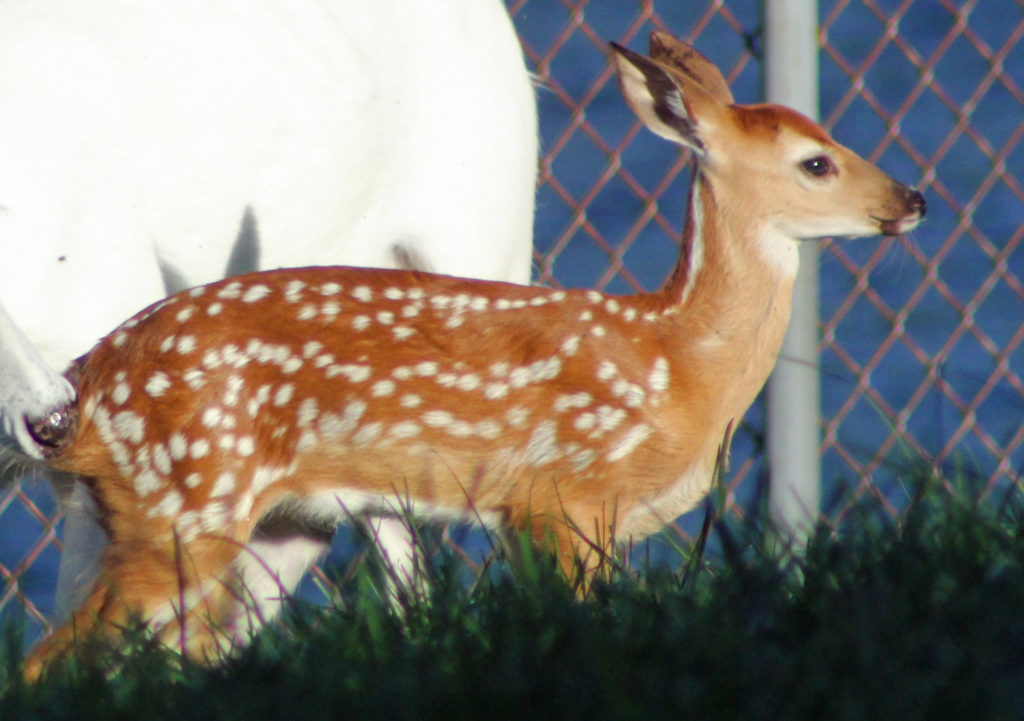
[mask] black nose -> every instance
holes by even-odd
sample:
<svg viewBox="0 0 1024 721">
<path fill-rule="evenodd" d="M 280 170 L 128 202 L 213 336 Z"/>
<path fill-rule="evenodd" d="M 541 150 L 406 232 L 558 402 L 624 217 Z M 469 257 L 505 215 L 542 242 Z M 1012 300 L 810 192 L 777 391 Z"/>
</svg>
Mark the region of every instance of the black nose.
<svg viewBox="0 0 1024 721">
<path fill-rule="evenodd" d="M 57 455 L 73 438 L 77 430 L 78 424 L 78 407 L 73 403 L 63 407 L 54 409 L 46 416 L 37 420 L 25 418 L 28 431 L 34 440 L 40 445 L 44 455 L 49 456 Z"/>
<path fill-rule="evenodd" d="M 919 191 L 912 189 L 908 189 L 908 194 L 907 201 L 908 209 L 912 212 L 916 211 L 922 218 L 926 213 L 927 205 L 923 195 Z"/>
</svg>

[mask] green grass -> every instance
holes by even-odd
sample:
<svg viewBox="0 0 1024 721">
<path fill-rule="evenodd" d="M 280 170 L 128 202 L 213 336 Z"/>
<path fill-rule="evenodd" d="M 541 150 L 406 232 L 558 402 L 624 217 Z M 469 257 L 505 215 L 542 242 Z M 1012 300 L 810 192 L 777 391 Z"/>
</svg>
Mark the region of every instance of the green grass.
<svg viewBox="0 0 1024 721">
<path fill-rule="evenodd" d="M 98 651 L 99 662 L 70 659 L 32 688 L 22 684 L 16 671 L 18 641 L 12 637 L 0 666 L 0 719 L 505 719 L 851 719 L 987 719 L 1024 717 L 1024 502 L 980 503 L 968 492 L 950 493 L 938 485 L 922 487 L 907 511 L 895 521 L 869 506 L 848 517 L 841 531 L 821 529 L 799 561 L 773 559 L 763 536 L 734 522 L 716 523 L 711 531 L 715 557 L 695 559 L 689 571 L 618 572 L 581 602 L 544 557 L 528 555 L 517 572 L 496 564 L 474 584 L 466 584 L 466 570 L 448 555 L 438 559 L 431 601 L 412 606 L 403 622 L 383 603 L 371 569 L 356 571 L 332 608 L 296 607 L 236 658 L 213 670 L 186 663 L 134 633 L 121 651 Z"/>
</svg>

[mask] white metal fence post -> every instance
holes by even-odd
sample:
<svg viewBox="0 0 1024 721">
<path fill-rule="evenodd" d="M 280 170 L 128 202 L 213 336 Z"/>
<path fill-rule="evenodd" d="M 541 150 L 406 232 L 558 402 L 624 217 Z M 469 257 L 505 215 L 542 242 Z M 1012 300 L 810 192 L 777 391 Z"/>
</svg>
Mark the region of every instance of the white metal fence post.
<svg viewBox="0 0 1024 721">
<path fill-rule="evenodd" d="M 800 246 L 800 270 L 795 287 L 791 320 L 778 363 L 768 385 L 767 428 L 767 446 L 770 480 L 769 496 L 770 518 L 778 532 L 795 548 L 801 548 L 819 513 L 821 472 L 819 451 L 820 379 L 818 364 L 818 246 L 810 241 Z M 768 101 L 789 106 L 816 120 L 818 113 L 818 27 L 817 0 L 766 0 L 764 7 L 765 33 L 765 93 Z"/>
</svg>

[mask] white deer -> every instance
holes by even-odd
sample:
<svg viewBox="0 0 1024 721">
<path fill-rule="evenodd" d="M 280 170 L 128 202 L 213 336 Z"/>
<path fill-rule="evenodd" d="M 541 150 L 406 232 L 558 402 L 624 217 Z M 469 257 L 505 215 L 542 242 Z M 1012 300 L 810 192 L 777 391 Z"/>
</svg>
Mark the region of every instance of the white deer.
<svg viewBox="0 0 1024 721">
<path fill-rule="evenodd" d="M 0 293 L 0 443 L 39 459 L 66 429 L 61 411 L 75 396 L 60 372 L 127 315 L 171 292 L 239 272 L 288 266 L 339 264 L 391 267 L 413 266 L 462 275 L 524 283 L 529 281 L 537 139 L 535 101 L 514 30 L 501 0 L 448 0 L 426 3 L 392 0 L 39 0 L 5 4 L 0 11 L 0 255 L 6 259 Z M 96 533 L 78 503 L 71 502 L 57 606 L 66 608 L 88 583 Z M 305 540 L 276 539 L 294 555 Z M 73 499 L 87 506 L 88 496 L 79 485 Z M 381 534 L 403 534 L 394 523 Z"/>
</svg>

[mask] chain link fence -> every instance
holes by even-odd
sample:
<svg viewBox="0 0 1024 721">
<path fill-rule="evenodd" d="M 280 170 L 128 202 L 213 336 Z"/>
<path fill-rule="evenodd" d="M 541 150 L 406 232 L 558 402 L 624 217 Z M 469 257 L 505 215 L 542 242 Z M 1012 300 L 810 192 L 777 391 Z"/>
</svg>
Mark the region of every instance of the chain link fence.
<svg viewBox="0 0 1024 721">
<path fill-rule="evenodd" d="M 930 204 L 925 224 L 907 237 L 823 242 L 821 266 L 822 458 L 825 516 L 839 523 L 853 500 L 866 493 L 876 496 L 895 514 L 907 501 L 906 477 L 926 472 L 949 478 L 968 476 L 987 491 L 1019 485 L 1024 464 L 1024 248 L 1024 79 L 1024 4 L 1019 0 L 822 0 L 820 7 L 821 122 L 839 140 L 902 181 L 919 186 Z M 542 154 L 536 225 L 536 283 L 626 293 L 656 288 L 669 274 L 677 258 L 689 177 L 686 154 L 643 129 L 619 94 L 606 50 L 609 39 L 645 52 L 649 30 L 660 28 L 691 42 L 723 70 L 739 103 L 762 98 L 762 2 L 755 1 L 507 0 L 538 85 Z M 28 482 L 0 487 L 0 619 L 22 613 L 38 628 L 46 628 L 59 555 L 58 510 L 49 489 Z M 751 410 L 735 440 L 726 491 L 727 508 L 742 517 L 758 513 L 764 488 L 764 412 L 760 401 Z M 700 518 L 684 518 L 676 525 L 682 534 L 692 533 Z"/>
</svg>

